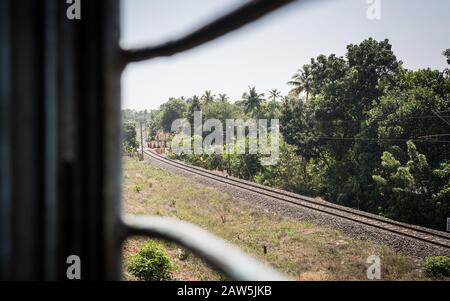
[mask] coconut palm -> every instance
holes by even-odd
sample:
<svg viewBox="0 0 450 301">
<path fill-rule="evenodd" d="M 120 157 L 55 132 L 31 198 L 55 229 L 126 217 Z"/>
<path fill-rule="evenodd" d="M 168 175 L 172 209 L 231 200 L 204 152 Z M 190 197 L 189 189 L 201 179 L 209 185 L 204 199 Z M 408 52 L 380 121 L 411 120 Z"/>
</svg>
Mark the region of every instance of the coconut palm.
<svg viewBox="0 0 450 301">
<path fill-rule="evenodd" d="M 306 101 L 308 101 L 309 96 L 311 89 L 312 80 L 311 75 L 311 70 L 309 65 L 304 65 L 303 68 L 298 70 L 292 77 L 291 81 L 288 82 L 289 86 L 290 85 L 295 87 L 289 93 L 297 97 L 303 92 L 306 92 Z"/>
<path fill-rule="evenodd" d="M 227 102 L 229 98 L 226 94 L 219 94 L 218 97 L 221 102 Z"/>
<path fill-rule="evenodd" d="M 281 97 L 281 93 L 280 91 L 276 89 L 273 89 L 269 91 L 269 96 L 268 98 L 272 99 L 273 102 L 276 102 L 277 99 Z"/>
<path fill-rule="evenodd" d="M 260 107 L 261 103 L 264 101 L 263 96 L 264 98 L 264 93 L 260 94 L 258 94 L 255 87 L 249 87 L 249 91 L 248 93 L 246 92 L 242 95 L 244 107 L 246 113 L 253 112 Z"/>
<path fill-rule="evenodd" d="M 216 95 L 212 94 L 211 90 L 206 90 L 203 95 L 202 97 L 202 101 L 203 100 L 205 104 L 207 104 L 214 101 L 214 98 L 215 96 Z"/>
</svg>

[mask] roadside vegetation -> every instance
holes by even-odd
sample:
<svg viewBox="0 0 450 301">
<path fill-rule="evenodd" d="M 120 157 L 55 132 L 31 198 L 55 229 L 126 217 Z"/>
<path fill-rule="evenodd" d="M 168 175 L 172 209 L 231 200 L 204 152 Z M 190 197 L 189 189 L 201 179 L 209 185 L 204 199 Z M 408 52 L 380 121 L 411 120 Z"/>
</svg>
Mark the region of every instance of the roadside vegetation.
<svg viewBox="0 0 450 301">
<path fill-rule="evenodd" d="M 416 259 L 398 254 L 385 246 L 357 240 L 345 236 L 334 230 L 282 216 L 231 197 L 212 188 L 182 177 L 175 176 L 144 161 L 140 161 L 135 157 L 124 156 L 124 184 L 123 188 L 124 212 L 131 214 L 157 215 L 175 218 L 193 223 L 236 245 L 246 252 L 269 264 L 297 280 L 367 280 L 366 271 L 369 265 L 365 262 L 370 255 L 381 256 L 381 276 L 383 280 L 414 280 L 423 279 L 421 263 Z M 123 245 L 124 261 L 124 278 L 129 280 L 150 279 L 197 280 L 218 280 L 226 278 L 208 267 L 201 259 L 172 243 L 162 242 L 156 244 L 143 238 L 131 238 Z"/>
<path fill-rule="evenodd" d="M 425 269 L 425 275 L 430 278 L 432 279 L 441 280 L 450 280 L 450 257 L 444 256 L 431 256 L 426 259 L 424 265 Z"/>
<path fill-rule="evenodd" d="M 215 118 L 220 120 L 254 118 L 279 118 L 282 138 L 279 164 L 272 166 L 261 166 L 258 155 L 185 155 L 177 158 L 205 168 L 227 170 L 229 174 L 261 183 L 314 197 L 318 196 L 332 202 L 377 214 L 401 221 L 445 231 L 446 219 L 450 214 L 450 71 L 425 69 L 417 70 L 407 70 L 396 57 L 388 40 L 380 41 L 368 39 L 357 45 L 349 45 L 345 56 L 321 55 L 311 59 L 310 63 L 300 67 L 287 83 L 292 89 L 289 95 L 283 95 L 276 89 L 263 93 L 252 86 L 232 103 L 224 93 L 216 95 L 209 89 L 201 96 L 171 98 L 157 110 L 136 112 L 131 110 L 123 110 L 124 123 L 146 120 L 148 140 L 154 140 L 158 131 L 170 132 L 172 120 L 185 117 L 192 125 L 194 111 L 202 110 L 204 119 Z M 450 62 L 450 49 L 442 53 Z"/>
</svg>

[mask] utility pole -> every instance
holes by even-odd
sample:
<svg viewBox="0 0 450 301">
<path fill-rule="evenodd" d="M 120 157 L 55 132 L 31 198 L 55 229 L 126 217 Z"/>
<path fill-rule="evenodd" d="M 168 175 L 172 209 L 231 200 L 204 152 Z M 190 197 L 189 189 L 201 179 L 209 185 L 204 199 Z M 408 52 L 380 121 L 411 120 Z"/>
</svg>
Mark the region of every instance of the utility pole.
<svg viewBox="0 0 450 301">
<path fill-rule="evenodd" d="M 144 160 L 144 152 L 143 135 L 143 124 L 142 126 L 143 122 L 141 118 L 140 123 L 140 128 L 141 144 L 141 157 L 140 159 L 141 161 Z"/>
</svg>

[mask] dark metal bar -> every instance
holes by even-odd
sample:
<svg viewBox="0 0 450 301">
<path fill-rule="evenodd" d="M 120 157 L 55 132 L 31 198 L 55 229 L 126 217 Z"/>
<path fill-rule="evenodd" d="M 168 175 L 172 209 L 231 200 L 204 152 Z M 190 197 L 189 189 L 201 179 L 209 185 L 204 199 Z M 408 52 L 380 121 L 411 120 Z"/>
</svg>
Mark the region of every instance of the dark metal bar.
<svg viewBox="0 0 450 301">
<path fill-rule="evenodd" d="M 82 264 L 81 277 L 86 280 L 121 279 L 121 254 L 120 189 L 121 185 L 120 128 L 120 82 L 119 13 L 119 0 L 83 1 L 81 20 L 69 20 L 66 16 L 67 2 L 58 0 L 2 0 L 0 4 L 0 223 L 0 280 L 66 280 L 66 260 L 69 255 L 79 255 Z"/>
<path fill-rule="evenodd" d="M 57 57 L 58 53 L 57 6 L 53 0 L 45 0 L 43 5 L 44 13 L 44 26 L 45 30 L 44 39 L 45 48 L 44 61 L 44 76 L 45 80 L 44 95 L 44 109 L 45 120 L 44 129 L 45 133 L 44 148 L 44 162 L 45 168 L 44 173 L 45 181 L 44 192 L 45 196 L 44 207 L 44 230 L 45 234 L 44 249 L 44 274 L 43 278 L 47 280 L 55 280 L 57 276 L 57 248 L 58 244 L 57 235 L 58 228 L 57 219 L 57 165 L 58 161 L 57 148 L 57 126 L 58 78 Z"/>
<path fill-rule="evenodd" d="M 1 80 L 0 84 L 2 92 L 0 100 L 1 106 L 1 119 L 0 130 L 2 154 L 0 160 L 2 175 L 0 204 L 2 229 L 0 245 L 2 252 L 0 278 L 30 280 L 43 278 L 44 265 L 43 260 L 45 239 L 43 231 L 44 177 L 43 155 L 44 127 L 45 120 L 42 114 L 44 110 L 43 67 L 42 61 L 44 49 L 43 37 L 44 29 L 42 18 L 43 8 L 42 1 L 4 0 L 0 11 L 1 25 Z"/>
<path fill-rule="evenodd" d="M 128 216 L 124 218 L 124 222 L 128 230 L 128 236 L 133 235 L 143 235 L 172 241 L 190 250 L 206 261 L 212 266 L 234 280 L 245 281 L 281 281 L 288 280 L 287 277 L 264 265 L 231 245 L 200 228 L 189 223 L 168 218 L 144 216 Z"/>
<path fill-rule="evenodd" d="M 60 1 L 59 22 L 60 33 L 59 78 L 60 83 L 59 112 L 60 116 L 59 133 L 59 189 L 58 202 L 61 227 L 59 231 L 62 247 L 58 261 L 61 265 L 59 278 L 65 279 L 65 260 L 70 255 L 78 255 L 82 263 L 82 280 L 118 280 L 121 275 L 120 232 L 121 159 L 120 154 L 120 68 L 119 61 L 120 49 L 118 45 L 119 39 L 119 0 L 83 1 L 81 20 L 68 20 L 65 15 L 66 3 Z"/>
<path fill-rule="evenodd" d="M 10 112 L 12 104 L 10 93 L 11 93 L 11 86 L 10 79 L 11 73 L 10 24 L 10 1 L 0 1 L 0 280 L 11 274 L 12 266 L 12 239 L 11 218 L 12 212 L 11 203 L 12 187 L 11 183 L 12 179 L 11 164 L 11 137 L 9 128 L 10 122 Z"/>
<path fill-rule="evenodd" d="M 125 63 L 134 62 L 151 59 L 156 57 L 169 56 L 196 47 L 240 28 L 272 12 L 281 7 L 294 1 L 295 0 L 253 0 L 228 14 L 221 17 L 182 38 L 152 47 L 137 49 L 132 49 L 124 50 L 123 54 Z"/>
<path fill-rule="evenodd" d="M 102 257 L 104 269 L 104 279 L 109 280 L 119 280 L 122 276 L 122 254 L 121 245 L 123 237 L 124 228 L 120 218 L 121 214 L 122 165 L 121 148 L 120 138 L 122 129 L 121 108 L 121 74 L 122 70 L 121 57 L 121 50 L 119 46 L 120 34 L 120 21 L 119 14 L 120 4 L 118 0 L 104 0 L 104 18 L 102 19 L 101 56 L 103 72 L 102 87 L 103 87 L 102 112 L 102 120 L 103 134 L 101 138 L 104 150 L 103 153 L 103 170 L 104 180 L 102 194 L 104 199 L 103 212 L 103 244 Z"/>
</svg>

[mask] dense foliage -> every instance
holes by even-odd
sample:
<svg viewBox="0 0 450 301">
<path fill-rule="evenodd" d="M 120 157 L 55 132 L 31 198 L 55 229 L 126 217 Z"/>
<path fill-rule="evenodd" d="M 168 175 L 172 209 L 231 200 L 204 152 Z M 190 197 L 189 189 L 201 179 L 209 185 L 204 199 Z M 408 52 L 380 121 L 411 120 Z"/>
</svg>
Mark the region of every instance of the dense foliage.
<svg viewBox="0 0 450 301">
<path fill-rule="evenodd" d="M 450 257 L 446 256 L 434 256 L 426 258 L 424 268 L 425 266 L 425 274 L 429 277 L 435 279 L 445 280 L 449 280 L 450 278 Z"/>
<path fill-rule="evenodd" d="M 136 137 L 136 128 L 135 124 L 131 122 L 128 122 L 124 124 L 122 134 L 122 151 L 129 154 L 136 152 L 138 145 L 138 143 Z"/>
<path fill-rule="evenodd" d="M 312 159 L 323 164 L 324 168 L 322 183 L 319 193 L 328 199 L 341 204 L 358 208 L 410 223 L 444 229 L 446 217 L 450 215 L 450 176 L 448 166 L 450 162 L 449 131 L 450 123 L 445 119 L 450 105 L 450 79 L 444 72 L 426 69 L 414 71 L 405 70 L 395 56 L 387 40 L 379 42 L 369 39 L 360 44 L 348 46 L 346 57 L 320 56 L 312 60 L 308 68 L 311 99 L 306 102 L 293 101 L 284 107 L 281 125 L 283 134 L 287 142 L 297 147 L 298 154 L 308 160 Z"/>
<path fill-rule="evenodd" d="M 442 71 L 429 69 L 407 70 L 395 55 L 388 40 L 378 41 L 370 38 L 357 45 L 349 45 L 345 56 L 323 55 L 311 59 L 310 63 L 299 68 L 288 83 L 293 89 L 284 97 L 276 88 L 263 94 L 254 87 L 243 93 L 242 98 L 230 103 L 226 94 L 221 94 L 217 97 L 208 89 L 202 97 L 183 98 L 172 98 L 158 110 L 149 113 L 135 112 L 141 116 L 148 114 L 147 127 L 151 133 L 162 129 L 169 130 L 171 122 L 176 118 L 184 117 L 193 124 L 193 111 L 202 110 L 204 119 L 217 118 L 225 123 L 225 119 L 266 118 L 279 118 L 282 137 L 280 147 L 280 160 L 276 166 L 262 166 L 259 161 L 261 154 L 249 155 L 226 154 L 222 155 L 184 155 L 179 158 L 206 168 L 227 170 L 230 174 L 262 183 L 301 193 L 323 197 L 329 201 L 371 212 L 402 221 L 444 230 L 446 217 L 450 217 L 450 73 L 448 69 Z M 449 61 L 450 49 L 442 52 Z"/>
</svg>

